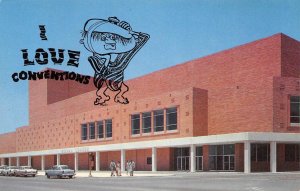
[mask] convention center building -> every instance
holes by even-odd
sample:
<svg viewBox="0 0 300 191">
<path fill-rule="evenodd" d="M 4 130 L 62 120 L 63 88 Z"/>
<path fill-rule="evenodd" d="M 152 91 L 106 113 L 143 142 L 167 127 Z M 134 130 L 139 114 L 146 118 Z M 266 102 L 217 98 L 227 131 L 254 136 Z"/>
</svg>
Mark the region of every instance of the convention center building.
<svg viewBox="0 0 300 191">
<path fill-rule="evenodd" d="M 15 132 L 0 134 L 0 155 L 1 165 L 30 165 L 43 171 L 57 164 L 65 164 L 76 170 L 84 170 L 91 169 L 97 171 L 108 170 L 110 161 L 120 161 L 123 171 L 127 160 L 134 160 L 138 171 L 210 171 L 265 172 L 300 171 L 300 42 L 281 33 L 275 35 L 164 69 L 130 80 L 125 83 L 131 88 L 127 94 L 130 104 L 122 104 L 113 102 L 114 92 L 109 92 L 111 99 L 106 106 L 94 105 L 96 90 L 91 78 L 89 85 L 70 80 L 63 81 L 47 79 L 29 81 L 29 125 L 17 128 Z"/>
</svg>

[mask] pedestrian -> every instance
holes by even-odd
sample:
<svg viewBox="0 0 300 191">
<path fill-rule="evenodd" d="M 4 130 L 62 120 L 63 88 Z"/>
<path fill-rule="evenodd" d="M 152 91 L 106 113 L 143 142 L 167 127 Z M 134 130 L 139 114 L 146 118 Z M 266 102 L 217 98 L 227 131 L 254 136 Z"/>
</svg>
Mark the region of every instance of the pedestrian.
<svg viewBox="0 0 300 191">
<path fill-rule="evenodd" d="M 121 166 L 120 161 L 118 161 L 116 167 L 116 172 L 117 176 L 121 176 Z"/>
<path fill-rule="evenodd" d="M 110 163 L 109 167 L 111 171 L 111 176 L 115 176 L 116 166 L 115 162 L 112 160 Z"/>
<path fill-rule="evenodd" d="M 135 163 L 132 159 L 130 162 L 130 176 L 133 176 L 133 173 L 135 169 Z"/>
<path fill-rule="evenodd" d="M 129 170 L 130 162 L 131 161 L 127 160 L 126 165 L 126 174 L 128 175 L 129 174 Z"/>
</svg>

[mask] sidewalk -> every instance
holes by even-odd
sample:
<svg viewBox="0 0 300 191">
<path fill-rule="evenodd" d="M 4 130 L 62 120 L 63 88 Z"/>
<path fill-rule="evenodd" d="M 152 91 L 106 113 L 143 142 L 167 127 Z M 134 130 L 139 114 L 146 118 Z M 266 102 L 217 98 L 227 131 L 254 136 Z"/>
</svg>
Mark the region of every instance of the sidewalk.
<svg viewBox="0 0 300 191">
<path fill-rule="evenodd" d="M 168 176 L 172 176 L 175 174 L 172 172 L 163 171 L 159 172 L 141 171 L 135 171 L 134 174 L 135 177 L 151 177 Z M 91 171 L 92 177 L 112 177 L 110 176 L 111 172 L 109 171 L 101 171 L 95 172 L 97 171 Z M 79 170 L 81 171 L 76 171 L 76 173 L 75 177 L 89 177 L 89 171 L 83 170 Z M 45 171 L 38 171 L 38 176 L 45 176 Z M 117 177 L 117 178 L 126 177 L 131 177 L 125 173 L 127 172 L 122 172 L 122 176 Z M 114 177 L 116 177 L 115 175 Z"/>
</svg>

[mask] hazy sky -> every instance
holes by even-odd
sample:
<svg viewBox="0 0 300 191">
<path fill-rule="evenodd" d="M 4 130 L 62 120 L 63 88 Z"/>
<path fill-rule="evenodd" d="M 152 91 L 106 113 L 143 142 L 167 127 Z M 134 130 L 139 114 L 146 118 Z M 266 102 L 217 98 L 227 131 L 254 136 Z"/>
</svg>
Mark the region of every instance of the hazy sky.
<svg viewBox="0 0 300 191">
<path fill-rule="evenodd" d="M 125 72 L 125 78 L 129 79 L 178 64 L 242 44 L 282 32 L 300 41 L 300 0 L 294 0 L 121 0 L 39 0 L 0 0 L 0 109 L 0 133 L 13 131 L 18 127 L 28 125 L 28 81 L 13 82 L 11 76 L 15 72 L 24 71 L 38 71 L 46 67 L 72 71 L 93 76 L 93 71 L 86 58 L 91 55 L 79 43 L 84 22 L 91 18 L 100 18 L 105 19 L 111 16 L 115 16 L 130 23 L 133 30 L 149 33 L 151 37 L 147 44 L 142 48 L 132 60 Z M 60 48 L 81 51 L 79 68 L 65 66 L 67 61 L 61 66 L 54 65 L 51 61 L 47 66 L 24 66 L 22 57 L 21 49 L 28 49 L 29 58 L 33 58 L 37 48 Z M 46 25 L 48 41 L 42 41 L 39 36 L 39 28 L 41 24 Z"/>
</svg>

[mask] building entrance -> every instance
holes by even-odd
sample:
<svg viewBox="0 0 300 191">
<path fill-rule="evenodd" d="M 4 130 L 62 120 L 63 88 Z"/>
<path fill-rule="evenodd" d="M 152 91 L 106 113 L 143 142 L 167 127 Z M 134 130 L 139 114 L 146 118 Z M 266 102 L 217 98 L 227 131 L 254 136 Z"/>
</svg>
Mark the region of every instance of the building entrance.
<svg viewBox="0 0 300 191">
<path fill-rule="evenodd" d="M 190 156 L 189 158 L 190 149 L 188 148 L 176 148 L 175 151 L 175 161 L 176 159 L 175 164 L 176 164 L 175 169 L 178 171 L 189 171 L 190 169 Z"/>
</svg>

